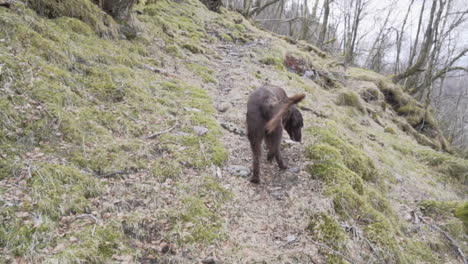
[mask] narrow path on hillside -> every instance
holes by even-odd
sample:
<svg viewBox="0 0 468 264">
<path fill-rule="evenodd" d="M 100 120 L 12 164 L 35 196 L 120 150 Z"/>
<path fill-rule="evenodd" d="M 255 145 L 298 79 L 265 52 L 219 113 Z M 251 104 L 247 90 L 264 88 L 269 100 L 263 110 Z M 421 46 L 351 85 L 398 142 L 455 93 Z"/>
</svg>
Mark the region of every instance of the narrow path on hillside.
<svg viewBox="0 0 468 264">
<path fill-rule="evenodd" d="M 227 205 L 225 218 L 230 239 L 224 244 L 223 252 L 219 256 L 228 263 L 263 261 L 267 263 L 321 263 L 316 246 L 307 238 L 305 230 L 308 223 L 308 213 L 330 207 L 329 201 L 321 195 L 319 182 L 310 178 L 305 169 L 306 164 L 303 155 L 308 139 L 302 144 L 291 143 L 285 132 L 282 145 L 283 155 L 291 170 L 280 172 L 276 163 L 266 163 L 266 153 L 264 149 L 261 161 L 261 185 L 254 185 L 249 182 L 249 176 L 243 177 L 231 174 L 224 168 L 219 180 L 235 194 L 233 200 Z M 221 57 L 215 62 L 218 67 L 218 83 L 217 90 L 211 91 L 218 110 L 218 122 L 232 131 L 224 129 L 222 139 L 229 152 L 229 157 L 226 168 L 232 165 L 240 165 L 251 169 L 251 152 L 248 140 L 245 134 L 246 129 L 245 124 L 246 103 L 251 90 L 261 84 L 261 80 L 249 79 L 245 76 L 253 76 L 257 70 L 254 63 L 248 61 L 253 60 L 252 49 L 256 47 L 268 49 L 268 40 L 261 39 L 244 45 L 236 44 L 226 44 L 216 47 Z M 306 120 L 312 118 L 308 113 L 304 113 Z M 271 83 L 276 84 L 274 79 L 270 79 Z M 288 87 L 283 87 L 289 94 Z"/>
</svg>

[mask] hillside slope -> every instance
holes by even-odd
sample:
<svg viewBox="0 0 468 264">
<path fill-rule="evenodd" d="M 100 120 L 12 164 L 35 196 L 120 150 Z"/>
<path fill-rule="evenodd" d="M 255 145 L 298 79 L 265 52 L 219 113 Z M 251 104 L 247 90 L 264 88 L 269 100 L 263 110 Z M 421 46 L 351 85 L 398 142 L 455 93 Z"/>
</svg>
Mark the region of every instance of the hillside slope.
<svg viewBox="0 0 468 264">
<path fill-rule="evenodd" d="M 70 7 L 38 13 L 55 14 L 53 19 L 37 15 L 38 8 L 53 8 L 45 5 L 33 10 L 21 2 L 14 2 L 10 8 L 0 8 L 0 262 L 91 263 L 200 263 L 323 263 L 464 263 L 461 256 L 467 252 L 468 212 L 467 191 L 468 161 L 437 150 L 449 150 L 430 114 L 384 76 L 358 68 L 344 68 L 331 56 L 310 45 L 276 36 L 257 28 L 238 14 L 222 10 L 220 14 L 208 11 L 199 1 L 143 1 L 138 5 L 140 34 L 133 40 L 110 38 L 115 22 L 87 0 L 67 2 L 85 6 L 91 11 L 84 14 L 69 13 Z M 253 185 L 240 173 L 251 165 L 251 155 L 244 124 L 247 98 L 251 91 L 266 82 L 283 87 L 288 93 L 305 92 L 307 96 L 301 107 L 305 122 L 302 144 L 292 143 L 284 138 L 283 152 L 290 169 L 284 172 L 262 159 L 262 185 Z"/>
</svg>

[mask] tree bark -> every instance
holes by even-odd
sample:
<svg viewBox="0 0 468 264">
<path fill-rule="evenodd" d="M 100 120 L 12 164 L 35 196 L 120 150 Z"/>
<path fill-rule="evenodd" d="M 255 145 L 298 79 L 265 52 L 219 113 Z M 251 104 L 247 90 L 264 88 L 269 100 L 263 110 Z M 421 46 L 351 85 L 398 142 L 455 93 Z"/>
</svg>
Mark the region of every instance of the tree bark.
<svg viewBox="0 0 468 264">
<path fill-rule="evenodd" d="M 417 60 L 414 65 L 409 66 L 403 73 L 398 74 L 394 76 L 393 81 L 396 83 L 413 75 L 421 71 L 421 68 L 424 64 L 429 56 L 429 52 L 431 48 L 433 43 L 434 25 L 435 12 L 437 8 L 437 0 L 433 0 L 433 4 L 432 5 L 430 14 L 430 18 L 425 34 L 423 45 L 420 52 Z"/>
<path fill-rule="evenodd" d="M 325 36 L 327 31 L 329 14 L 330 12 L 330 4 L 331 0 L 324 0 L 323 6 L 324 10 L 324 15 L 319 36 L 318 46 L 321 48 L 323 48 L 323 44 L 325 39 Z"/>
</svg>

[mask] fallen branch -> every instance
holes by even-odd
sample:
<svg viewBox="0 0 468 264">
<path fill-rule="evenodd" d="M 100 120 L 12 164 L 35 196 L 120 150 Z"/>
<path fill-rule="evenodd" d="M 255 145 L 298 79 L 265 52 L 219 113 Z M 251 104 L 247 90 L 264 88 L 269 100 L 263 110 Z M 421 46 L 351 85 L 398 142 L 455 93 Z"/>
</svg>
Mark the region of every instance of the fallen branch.
<svg viewBox="0 0 468 264">
<path fill-rule="evenodd" d="M 86 218 L 90 218 L 94 220 L 94 225 L 93 227 L 91 236 L 94 237 L 96 227 L 98 223 L 98 220 L 94 215 L 90 214 L 81 214 L 83 215 L 76 216 L 76 219 Z"/>
<path fill-rule="evenodd" d="M 443 230 L 438 226 L 436 224 L 430 223 L 425 219 L 414 211 L 412 211 L 412 212 L 414 219 L 416 219 L 429 226 L 436 231 L 437 231 L 443 234 L 444 236 L 451 244 L 455 249 L 456 253 L 460 256 L 464 264 L 468 264 L 468 261 L 466 257 L 461 249 L 456 242 L 448 233 Z"/>
<path fill-rule="evenodd" d="M 170 128 L 166 130 L 155 133 L 144 137 L 144 139 L 151 139 L 155 138 L 160 135 L 166 133 L 167 133 L 171 131 L 179 125 L 179 124 L 177 121 L 176 124 Z"/>
</svg>

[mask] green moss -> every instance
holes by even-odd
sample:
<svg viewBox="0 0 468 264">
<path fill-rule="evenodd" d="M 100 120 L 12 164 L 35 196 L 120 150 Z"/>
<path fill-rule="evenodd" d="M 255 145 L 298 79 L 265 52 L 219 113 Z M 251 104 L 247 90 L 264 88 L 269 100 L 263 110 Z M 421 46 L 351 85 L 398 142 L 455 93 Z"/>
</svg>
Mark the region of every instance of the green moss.
<svg viewBox="0 0 468 264">
<path fill-rule="evenodd" d="M 379 258 L 383 261 L 389 263 L 409 263 L 407 257 L 403 253 L 401 248 L 397 242 L 395 238 L 396 232 L 394 228 L 387 219 L 380 219 L 372 223 L 365 227 L 364 231 L 366 236 L 370 241 L 378 246 L 379 250 L 376 254 L 378 254 Z"/>
<path fill-rule="evenodd" d="M 0 210 L 0 246 L 4 249 L 3 253 L 6 254 L 19 256 L 23 256 L 30 253 L 30 250 L 33 245 L 37 248 L 45 248 L 54 235 L 51 231 L 56 227 L 55 223 L 46 217 L 43 222 L 38 225 L 34 226 L 31 221 L 27 222 L 25 221 L 31 218 L 31 214 L 26 218 L 18 217 L 17 212 L 23 212 L 31 210 L 27 207 L 23 208 L 11 208 L 3 207 Z"/>
<path fill-rule="evenodd" d="M 405 253 L 407 253 L 408 254 L 410 258 L 410 262 L 414 263 L 417 262 L 422 262 L 420 261 L 431 263 L 439 263 L 439 261 L 435 255 L 432 249 L 422 241 L 410 241 L 410 242 L 406 244 Z"/>
<path fill-rule="evenodd" d="M 88 225 L 85 229 L 79 232 L 68 234 L 61 243 L 66 243 L 68 244 L 63 251 L 60 252 L 47 258 L 46 262 L 56 263 L 73 262 L 91 262 L 95 263 L 111 261 L 113 255 L 118 254 L 131 254 L 130 250 L 124 243 L 125 239 L 121 228 L 116 224 L 111 223 L 103 226 L 97 226 L 93 237 L 92 232 L 93 226 Z M 73 243 L 69 243 L 68 240 L 72 237 L 76 237 L 77 242 Z"/>
<path fill-rule="evenodd" d="M 195 63 L 187 63 L 186 65 L 188 69 L 197 75 L 202 78 L 202 80 L 206 82 L 217 83 L 217 82 L 214 76 L 213 77 L 214 72 L 215 71 L 205 66 L 200 65 Z"/>
<path fill-rule="evenodd" d="M 344 91 L 339 94 L 337 98 L 337 104 L 343 106 L 349 106 L 357 108 L 360 112 L 366 113 L 366 110 L 363 105 L 357 94 L 352 91 Z"/>
<path fill-rule="evenodd" d="M 233 42 L 233 38 L 229 35 L 224 33 L 220 33 L 219 36 L 221 40 L 228 42 Z"/>
<path fill-rule="evenodd" d="M 166 53 L 170 54 L 176 57 L 181 57 L 181 54 L 179 48 L 175 45 L 169 45 L 165 47 L 165 49 Z"/>
<path fill-rule="evenodd" d="M 466 202 L 464 202 L 460 204 L 455 208 L 454 215 L 461 220 L 464 224 L 466 232 L 468 232 L 468 202 L 464 201 Z"/>
<path fill-rule="evenodd" d="M 356 219 L 360 218 L 363 214 L 366 206 L 366 202 L 364 198 L 360 195 L 349 185 L 341 185 L 343 186 L 336 185 L 326 190 L 326 194 L 333 197 L 333 205 L 336 212 L 342 217 L 346 219 Z"/>
<path fill-rule="evenodd" d="M 312 166 L 308 166 L 309 173 L 313 175 L 326 182 L 328 186 L 338 185 L 338 186 L 347 184 L 351 185 L 353 189 L 357 192 L 361 194 L 363 193 L 363 183 L 361 178 L 352 171 L 345 166 L 341 164 L 335 164 L 327 162 L 322 163 L 317 160 Z"/>
<path fill-rule="evenodd" d="M 394 134 L 395 136 L 396 132 L 392 127 L 386 127 L 384 130 L 384 132 L 392 134 Z"/>
<path fill-rule="evenodd" d="M 419 203 L 420 210 L 426 215 L 432 217 L 436 219 L 445 219 L 449 217 L 453 217 L 457 211 L 460 212 L 460 208 L 464 208 L 462 207 L 467 205 L 461 202 L 455 201 L 444 201 L 428 200 L 424 200 Z"/>
<path fill-rule="evenodd" d="M 359 80 L 373 82 L 378 82 L 381 78 L 382 80 L 382 75 L 379 74 L 373 71 L 361 68 L 350 67 L 347 72 L 352 78 Z"/>
<path fill-rule="evenodd" d="M 172 179 L 174 180 L 179 178 L 179 177 L 182 173 L 182 167 L 178 162 L 173 160 L 160 159 L 155 161 L 152 165 L 150 170 L 152 175 L 157 178 L 162 182 L 163 182 L 167 179 Z"/>
<path fill-rule="evenodd" d="M 344 248 L 346 239 L 346 234 L 336 220 L 332 217 L 325 213 L 320 213 L 311 215 L 309 223 L 307 229 L 313 239 L 317 241 L 322 242 L 336 250 L 340 250 Z"/>
<path fill-rule="evenodd" d="M 449 154 L 428 150 L 417 151 L 415 154 L 418 159 L 428 163 L 431 166 L 435 167 L 436 170 L 462 183 L 466 182 L 468 178 L 468 160 L 456 157 Z"/>
<path fill-rule="evenodd" d="M 53 219 L 57 219 L 61 216 L 71 213 L 82 213 L 88 210 L 89 202 L 88 198 L 94 197 L 100 193 L 99 183 L 91 176 L 83 174 L 75 168 L 57 164 L 49 164 L 44 163 L 33 166 L 31 184 L 32 188 L 31 192 L 32 198 L 37 201 L 37 209 L 42 213 L 47 215 Z"/>
<path fill-rule="evenodd" d="M 423 108 L 417 105 L 415 100 L 410 100 L 407 104 L 400 106 L 397 110 L 398 114 L 405 115 L 407 120 L 410 125 L 415 126 L 421 123 L 426 114 L 425 112 L 426 112 Z"/>
<path fill-rule="evenodd" d="M 66 17 L 64 16 L 76 18 L 81 20 L 95 30 L 96 33 L 103 37 L 110 37 L 115 38 L 119 36 L 119 27 L 111 17 L 106 14 L 96 5 L 89 0 L 68 0 L 64 1 L 50 0 L 45 1 L 41 0 L 31 0 L 29 2 L 32 8 L 39 14 L 46 17 L 51 18 Z"/>
<path fill-rule="evenodd" d="M 338 134 L 338 128 L 336 123 L 332 121 L 329 122 L 327 122 L 326 127 L 322 127 L 318 126 L 313 127 L 308 130 L 315 138 L 320 141 L 334 147 L 339 150 L 343 157 L 344 164 L 350 169 L 367 181 L 377 181 L 380 177 L 378 172 L 372 159 L 368 156 L 361 150 L 355 147 L 344 140 L 345 136 Z"/>
<path fill-rule="evenodd" d="M 186 49 L 195 54 L 202 53 L 204 53 L 204 50 L 198 45 L 190 43 L 186 43 L 181 46 L 185 49 Z"/>
</svg>

